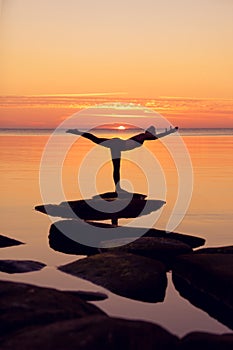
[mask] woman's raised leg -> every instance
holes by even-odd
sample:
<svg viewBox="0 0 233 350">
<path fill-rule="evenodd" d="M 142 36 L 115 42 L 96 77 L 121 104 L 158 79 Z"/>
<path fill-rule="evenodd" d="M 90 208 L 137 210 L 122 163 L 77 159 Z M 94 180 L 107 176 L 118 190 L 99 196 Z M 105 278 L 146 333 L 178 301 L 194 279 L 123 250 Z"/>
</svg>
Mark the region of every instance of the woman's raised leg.
<svg viewBox="0 0 233 350">
<path fill-rule="evenodd" d="M 83 137 L 88 139 L 97 144 L 102 144 L 104 142 L 110 140 L 106 138 L 100 138 L 90 133 L 84 132 L 84 133 L 80 131 L 77 129 L 69 129 L 65 132 L 67 133 L 71 133 L 77 135 L 79 135 Z M 106 145 L 105 147 L 107 147 Z M 104 147 L 104 144 L 103 145 Z"/>
</svg>

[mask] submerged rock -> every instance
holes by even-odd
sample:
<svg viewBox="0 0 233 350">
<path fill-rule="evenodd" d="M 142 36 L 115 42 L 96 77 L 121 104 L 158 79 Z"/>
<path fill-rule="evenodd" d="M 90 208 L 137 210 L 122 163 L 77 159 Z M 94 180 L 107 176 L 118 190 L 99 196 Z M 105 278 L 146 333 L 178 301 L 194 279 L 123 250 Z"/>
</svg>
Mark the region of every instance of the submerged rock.
<svg viewBox="0 0 233 350">
<path fill-rule="evenodd" d="M 66 292 L 48 288 L 39 287 L 27 284 L 3 281 L 0 281 L 0 336 L 7 336 L 11 333 L 27 327 L 37 326 L 49 324 L 55 322 L 77 318 L 85 317 L 91 315 L 104 315 L 104 312 L 99 309 L 95 306 L 83 301 L 72 292 Z"/>
<path fill-rule="evenodd" d="M 10 274 L 17 273 L 22 273 L 36 271 L 40 270 L 46 266 L 46 265 L 40 262 L 33 261 L 27 260 L 0 260 L 0 271 L 5 272 Z"/>
<path fill-rule="evenodd" d="M 161 262 L 144 257 L 137 256 L 132 254 L 124 253 L 105 253 L 92 256 L 59 267 L 60 270 L 65 272 L 90 281 L 102 286 L 119 295 L 133 299 L 150 302 L 154 302 L 163 301 L 167 284 L 166 272 L 166 268 Z"/>
<path fill-rule="evenodd" d="M 231 328 L 233 327 L 233 258 L 233 254 L 227 254 L 213 253 L 209 254 L 199 253 L 180 256 L 177 258 L 173 267 L 172 276 L 174 284 L 179 293 L 193 304 L 209 313 L 210 315 Z"/>
<path fill-rule="evenodd" d="M 25 244 L 17 240 L 1 235 L 0 236 L 0 248 L 13 246 L 18 245 Z"/>
<path fill-rule="evenodd" d="M 7 339 L 1 344 L 1 350 L 23 349 L 32 350 L 49 350 L 54 349 L 63 350 L 72 350 L 76 349 L 89 350 L 97 349 L 106 350 L 140 350 L 144 348 L 148 350 L 158 350 L 175 349 L 178 342 L 178 338 L 159 326 L 151 323 L 140 321 L 133 321 L 96 315 L 73 320 L 56 322 L 48 326 L 31 327 L 23 331 L 19 332 L 14 336 Z"/>
</svg>

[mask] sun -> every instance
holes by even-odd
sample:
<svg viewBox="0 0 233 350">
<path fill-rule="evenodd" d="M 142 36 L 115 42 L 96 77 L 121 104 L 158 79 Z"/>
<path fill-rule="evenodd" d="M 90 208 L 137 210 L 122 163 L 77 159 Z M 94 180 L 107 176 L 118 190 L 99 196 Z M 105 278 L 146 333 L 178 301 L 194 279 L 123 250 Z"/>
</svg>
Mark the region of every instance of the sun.
<svg viewBox="0 0 233 350">
<path fill-rule="evenodd" d="M 117 129 L 120 130 L 125 130 L 126 128 L 122 125 L 120 125 L 120 127 L 119 125 Z"/>
</svg>

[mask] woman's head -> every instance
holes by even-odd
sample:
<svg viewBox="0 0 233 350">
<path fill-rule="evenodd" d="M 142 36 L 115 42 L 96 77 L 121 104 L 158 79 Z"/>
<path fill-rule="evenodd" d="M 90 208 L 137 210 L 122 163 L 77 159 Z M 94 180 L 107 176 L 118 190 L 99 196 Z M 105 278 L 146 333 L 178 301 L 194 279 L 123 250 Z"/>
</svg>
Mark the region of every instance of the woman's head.
<svg viewBox="0 0 233 350">
<path fill-rule="evenodd" d="M 148 132 L 152 134 L 153 135 L 157 134 L 156 133 L 156 130 L 154 126 L 150 126 L 150 127 L 146 129 L 146 132 Z"/>
</svg>

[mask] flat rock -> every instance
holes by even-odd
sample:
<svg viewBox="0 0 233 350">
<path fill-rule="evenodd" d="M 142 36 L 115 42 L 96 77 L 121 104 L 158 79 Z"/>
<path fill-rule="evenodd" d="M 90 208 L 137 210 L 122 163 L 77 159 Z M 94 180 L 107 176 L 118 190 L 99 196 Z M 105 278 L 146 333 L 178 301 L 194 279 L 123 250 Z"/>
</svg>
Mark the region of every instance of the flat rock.
<svg viewBox="0 0 233 350">
<path fill-rule="evenodd" d="M 226 325 L 232 328 L 233 324 L 233 254 L 224 254 L 218 253 L 204 254 L 198 253 L 200 254 L 190 254 L 177 257 L 176 261 L 173 267 L 172 275 L 174 284 L 179 293 L 195 305 L 201 308 Z"/>
<path fill-rule="evenodd" d="M 95 315 L 78 319 L 57 322 L 46 326 L 31 327 L 3 340 L 1 346 L 1 350 L 23 349 L 32 350 L 49 350 L 53 349 L 62 350 L 72 350 L 76 349 L 89 350 L 97 349 L 106 350 L 140 350 L 144 348 L 148 350 L 158 350 L 175 349 L 178 342 L 178 338 L 159 326 L 151 323 L 140 321 L 133 321 L 116 318 L 111 318 L 104 316 Z"/>
<path fill-rule="evenodd" d="M 104 312 L 99 309 L 95 306 L 90 304 L 82 300 L 72 292 L 65 292 L 52 289 L 39 287 L 27 284 L 3 281 L 0 281 L 0 336 L 7 336 L 11 333 L 27 327 L 37 326 L 49 324 L 55 322 L 85 317 L 91 315 L 104 315 Z"/>
<path fill-rule="evenodd" d="M 122 190 L 123 191 L 115 192 L 108 192 L 102 193 L 98 195 L 93 196 L 92 199 L 97 199 L 101 198 L 108 201 L 115 200 L 118 198 L 123 199 L 131 198 L 136 199 L 144 199 L 148 196 L 147 195 L 139 193 L 134 193 Z"/>
<path fill-rule="evenodd" d="M 115 248 L 108 248 L 110 249 L 103 248 L 99 249 L 103 252 L 109 250 L 113 252 L 125 252 L 138 255 L 143 256 L 154 259 L 160 260 L 166 263 L 170 263 L 178 255 L 188 253 L 192 251 L 190 246 L 180 241 L 171 238 L 163 237 L 142 237 L 132 242 Z M 113 242 L 105 242 L 106 246 L 113 244 Z"/>
<path fill-rule="evenodd" d="M 209 349 L 214 350 L 232 350 L 233 348 L 233 334 L 231 333 L 223 334 L 217 335 L 219 334 L 213 334 L 202 332 L 193 332 L 188 334 L 182 338 L 180 343 L 178 349 L 183 350 Z"/>
<path fill-rule="evenodd" d="M 128 200 L 128 198 L 118 198 L 113 201 L 107 201 L 101 198 L 102 199 L 93 199 L 79 200 L 63 202 L 57 205 L 55 204 L 40 205 L 35 207 L 35 211 L 36 210 L 49 215 L 58 217 L 67 218 L 87 220 L 116 220 L 122 218 L 133 218 L 149 214 L 160 209 L 165 203 L 164 201 L 160 200 L 145 199 L 135 198 Z"/>
<path fill-rule="evenodd" d="M 161 262 L 144 257 L 126 253 L 104 253 L 102 254 L 94 255 L 59 267 L 60 270 L 65 272 L 90 281 L 106 288 L 116 294 L 133 299 L 150 302 L 163 301 L 167 284 L 166 272 L 166 268 Z"/>
<path fill-rule="evenodd" d="M 0 260 L 0 271 L 5 272 L 10 274 L 17 273 L 22 273 L 36 271 L 40 270 L 46 266 L 46 265 L 40 262 L 33 261 L 27 260 Z"/>
<path fill-rule="evenodd" d="M 0 248 L 14 246 L 23 244 L 25 244 L 17 240 L 1 235 L 0 236 Z"/>
</svg>

